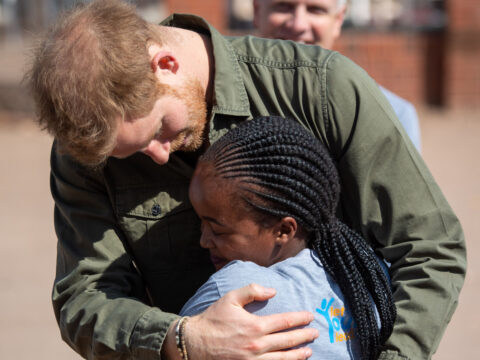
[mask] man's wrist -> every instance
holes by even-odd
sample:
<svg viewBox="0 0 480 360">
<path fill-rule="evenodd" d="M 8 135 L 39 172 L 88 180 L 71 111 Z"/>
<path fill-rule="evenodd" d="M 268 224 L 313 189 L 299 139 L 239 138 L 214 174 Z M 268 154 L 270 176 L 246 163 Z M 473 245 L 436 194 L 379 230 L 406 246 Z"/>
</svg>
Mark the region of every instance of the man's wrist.
<svg viewBox="0 0 480 360">
<path fill-rule="evenodd" d="M 186 345 L 185 327 L 187 323 L 189 318 L 188 316 L 184 316 L 179 320 L 178 321 L 175 328 L 175 337 L 177 349 L 181 356 L 183 360 L 189 360 L 188 353 Z"/>
<path fill-rule="evenodd" d="M 162 360 L 183 360 L 177 348 L 175 336 L 175 330 L 180 318 L 170 324 L 164 340 L 161 351 L 161 356 Z"/>
</svg>

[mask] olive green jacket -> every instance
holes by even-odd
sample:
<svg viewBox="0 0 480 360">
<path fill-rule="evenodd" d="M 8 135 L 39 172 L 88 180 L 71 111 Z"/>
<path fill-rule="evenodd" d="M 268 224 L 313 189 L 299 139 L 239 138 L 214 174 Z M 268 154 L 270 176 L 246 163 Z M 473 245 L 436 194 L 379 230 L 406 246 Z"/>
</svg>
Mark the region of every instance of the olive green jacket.
<svg viewBox="0 0 480 360">
<path fill-rule="evenodd" d="M 338 53 L 292 42 L 244 37 L 232 38 L 224 37 L 198 17 L 175 15 L 165 21 L 167 25 L 184 27 L 211 35 L 215 60 L 214 103 L 211 112 L 209 137 L 212 143 L 237 123 L 261 115 L 275 114 L 297 119 L 326 145 L 336 160 L 342 183 L 342 192 L 339 216 L 362 234 L 377 252 L 391 264 L 390 270 L 398 316 L 394 330 L 380 359 L 428 359 L 435 350 L 456 306 L 466 269 L 465 244 L 461 227 L 434 180 L 376 84 L 363 70 Z M 51 162 L 51 188 L 55 203 L 55 227 L 58 238 L 57 272 L 53 292 L 53 304 L 63 338 L 82 356 L 92 359 L 159 359 L 161 346 L 167 329 L 184 303 L 213 271 L 207 252 L 199 247 L 200 226 L 188 198 L 188 187 L 197 154 L 172 154 L 167 165 L 160 166 L 141 153 L 122 160 L 111 158 L 103 169 L 96 171 L 85 169 L 66 156 L 58 154 L 54 143 Z"/>
</svg>

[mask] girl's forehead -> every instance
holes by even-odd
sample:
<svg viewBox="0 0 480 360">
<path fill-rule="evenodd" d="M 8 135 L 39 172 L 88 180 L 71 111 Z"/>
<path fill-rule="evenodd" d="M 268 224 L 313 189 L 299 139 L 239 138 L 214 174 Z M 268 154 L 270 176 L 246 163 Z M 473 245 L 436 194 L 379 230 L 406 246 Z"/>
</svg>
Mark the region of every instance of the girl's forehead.
<svg viewBox="0 0 480 360">
<path fill-rule="evenodd" d="M 224 196 L 226 196 L 233 193 L 236 188 L 236 181 L 231 178 L 227 178 L 218 173 L 214 165 L 209 162 L 199 162 L 195 171 L 194 176 L 194 180 L 198 182 L 199 185 L 204 192 L 214 192 L 222 194 Z"/>
</svg>

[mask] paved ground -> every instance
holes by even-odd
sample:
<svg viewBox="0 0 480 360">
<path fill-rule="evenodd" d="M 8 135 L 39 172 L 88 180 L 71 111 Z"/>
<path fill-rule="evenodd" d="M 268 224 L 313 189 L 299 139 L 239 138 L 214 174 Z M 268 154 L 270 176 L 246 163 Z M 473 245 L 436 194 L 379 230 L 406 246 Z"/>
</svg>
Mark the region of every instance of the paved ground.
<svg viewBox="0 0 480 360">
<path fill-rule="evenodd" d="M 52 202 L 49 192 L 49 156 L 50 138 L 36 129 L 27 119 L 0 113 L 0 167 L 2 171 L 0 178 L 0 253 L 2 257 L 0 263 L 0 359 L 30 360 L 34 359 L 67 360 L 80 358 L 61 341 L 54 319 L 49 297 L 54 274 L 56 243 L 52 223 Z M 424 110 L 420 112 L 423 140 L 423 154 L 428 165 L 463 224 L 469 249 L 469 270 L 458 308 L 433 360 L 469 359 L 478 344 L 476 340 L 480 331 L 480 316 L 476 307 L 480 291 L 480 243 L 475 239 L 480 236 L 479 216 L 480 212 L 480 165 L 477 139 L 480 135 L 480 111 L 441 113 Z"/>
</svg>

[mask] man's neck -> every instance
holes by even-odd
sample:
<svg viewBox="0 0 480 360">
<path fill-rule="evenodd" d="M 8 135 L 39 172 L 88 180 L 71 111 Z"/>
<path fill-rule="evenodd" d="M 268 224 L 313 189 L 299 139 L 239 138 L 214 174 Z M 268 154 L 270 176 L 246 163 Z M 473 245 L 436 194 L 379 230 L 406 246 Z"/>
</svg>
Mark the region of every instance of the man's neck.
<svg viewBox="0 0 480 360">
<path fill-rule="evenodd" d="M 166 31 L 172 32 L 172 38 L 176 40 L 170 42 L 169 46 L 175 54 L 188 77 L 192 77 L 199 80 L 205 92 L 205 98 L 209 107 L 212 103 L 213 93 L 214 66 L 213 49 L 211 39 L 209 36 L 181 28 L 171 27 L 166 27 Z"/>
</svg>

